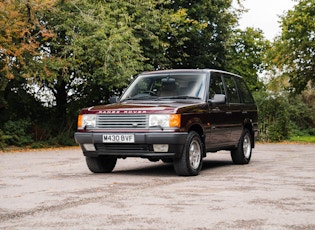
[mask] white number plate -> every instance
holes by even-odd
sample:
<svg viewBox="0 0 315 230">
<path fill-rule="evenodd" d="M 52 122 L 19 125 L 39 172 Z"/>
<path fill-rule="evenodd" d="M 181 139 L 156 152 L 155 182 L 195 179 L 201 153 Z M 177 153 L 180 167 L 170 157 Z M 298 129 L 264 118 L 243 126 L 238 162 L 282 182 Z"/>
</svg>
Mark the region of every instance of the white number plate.
<svg viewBox="0 0 315 230">
<path fill-rule="evenodd" d="M 135 141 L 134 135 L 132 134 L 104 134 L 103 137 L 103 143 L 134 143 Z"/>
</svg>

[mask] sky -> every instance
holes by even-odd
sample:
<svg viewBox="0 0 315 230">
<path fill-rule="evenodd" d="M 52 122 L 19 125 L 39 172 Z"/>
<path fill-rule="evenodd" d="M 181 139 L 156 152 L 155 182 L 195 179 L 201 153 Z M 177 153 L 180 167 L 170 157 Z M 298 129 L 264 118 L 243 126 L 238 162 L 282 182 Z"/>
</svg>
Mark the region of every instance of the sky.
<svg viewBox="0 0 315 230">
<path fill-rule="evenodd" d="M 291 0 L 244 0 L 243 3 L 244 7 L 249 10 L 247 13 L 244 13 L 239 21 L 240 27 L 241 29 L 245 29 L 247 27 L 252 27 L 259 28 L 263 31 L 266 38 L 272 41 L 274 37 L 281 34 L 281 30 L 279 21 L 280 21 L 279 15 L 283 15 L 283 13 L 293 8 L 296 3 Z"/>
</svg>

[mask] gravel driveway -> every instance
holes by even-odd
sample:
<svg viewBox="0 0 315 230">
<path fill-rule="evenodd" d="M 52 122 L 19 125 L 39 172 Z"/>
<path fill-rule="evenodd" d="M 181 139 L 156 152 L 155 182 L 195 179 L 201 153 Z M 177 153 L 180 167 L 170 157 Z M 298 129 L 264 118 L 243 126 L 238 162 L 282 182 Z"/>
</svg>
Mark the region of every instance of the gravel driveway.
<svg viewBox="0 0 315 230">
<path fill-rule="evenodd" d="M 259 144 L 255 147 L 250 165 L 233 165 L 229 152 L 210 153 L 204 160 L 203 169 L 198 177 L 180 177 L 175 175 L 172 165 L 159 162 L 153 163 L 144 159 L 130 158 L 118 161 L 112 174 L 92 174 L 86 167 L 84 158 L 79 147 L 72 148 L 18 152 L 0 153 L 0 229 L 192 229 L 315 229 L 315 145 L 275 144 Z"/>
</svg>

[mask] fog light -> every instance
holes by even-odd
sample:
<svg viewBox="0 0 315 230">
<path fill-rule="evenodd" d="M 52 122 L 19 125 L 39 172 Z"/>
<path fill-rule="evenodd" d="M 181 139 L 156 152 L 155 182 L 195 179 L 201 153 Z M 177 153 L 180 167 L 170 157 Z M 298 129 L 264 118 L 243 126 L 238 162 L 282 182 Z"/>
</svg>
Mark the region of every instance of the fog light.
<svg viewBox="0 0 315 230">
<path fill-rule="evenodd" d="M 169 146 L 168 144 L 153 144 L 153 148 L 154 152 L 168 152 Z"/>
<path fill-rule="evenodd" d="M 86 151 L 96 151 L 94 144 L 83 144 L 84 147 Z"/>
</svg>

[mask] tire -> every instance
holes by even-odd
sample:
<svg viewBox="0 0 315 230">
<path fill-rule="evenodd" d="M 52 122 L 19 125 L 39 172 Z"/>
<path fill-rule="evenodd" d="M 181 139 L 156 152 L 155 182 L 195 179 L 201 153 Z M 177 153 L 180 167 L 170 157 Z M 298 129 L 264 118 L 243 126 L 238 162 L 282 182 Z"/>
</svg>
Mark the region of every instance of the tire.
<svg viewBox="0 0 315 230">
<path fill-rule="evenodd" d="M 231 157 L 234 164 L 247 164 L 250 162 L 252 151 L 252 138 L 249 130 L 248 129 L 244 129 L 239 141 L 238 145 L 236 149 L 231 150 Z"/>
<path fill-rule="evenodd" d="M 111 156 L 100 156 L 98 157 L 86 157 L 86 162 L 88 167 L 91 172 L 96 173 L 111 173 L 115 166 L 117 161 L 117 157 Z"/>
<path fill-rule="evenodd" d="M 184 148 L 183 152 L 180 158 L 176 159 L 173 160 L 174 166 L 175 171 L 177 175 L 182 176 L 194 176 L 198 175 L 202 167 L 202 159 L 204 154 L 203 151 L 204 151 L 203 144 L 200 137 L 198 133 L 197 133 L 193 131 L 188 134 Z"/>
</svg>

